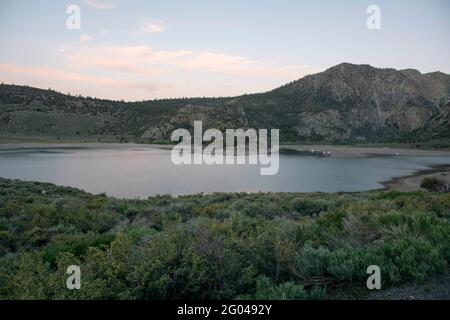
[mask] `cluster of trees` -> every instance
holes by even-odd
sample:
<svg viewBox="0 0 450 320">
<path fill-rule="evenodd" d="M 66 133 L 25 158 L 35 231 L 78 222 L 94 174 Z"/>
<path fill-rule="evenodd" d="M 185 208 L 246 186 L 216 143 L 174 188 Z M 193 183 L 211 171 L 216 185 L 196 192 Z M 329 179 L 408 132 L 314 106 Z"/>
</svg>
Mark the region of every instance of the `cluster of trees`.
<svg viewBox="0 0 450 320">
<path fill-rule="evenodd" d="M 446 272 L 450 261 L 450 193 L 419 193 L 377 192 L 351 194 L 245 193 L 221 193 L 175 197 L 157 196 L 142 200 L 121 200 L 99 195 L 93 195 L 74 189 L 47 184 L 0 179 L 0 299 L 287 299 L 358 298 L 368 293 L 366 286 L 368 265 L 377 265 L 381 268 L 383 288 L 410 281 L 421 282 L 433 275 Z M 68 265 L 79 265 L 81 270 L 81 290 L 68 290 L 66 286 Z"/>
</svg>

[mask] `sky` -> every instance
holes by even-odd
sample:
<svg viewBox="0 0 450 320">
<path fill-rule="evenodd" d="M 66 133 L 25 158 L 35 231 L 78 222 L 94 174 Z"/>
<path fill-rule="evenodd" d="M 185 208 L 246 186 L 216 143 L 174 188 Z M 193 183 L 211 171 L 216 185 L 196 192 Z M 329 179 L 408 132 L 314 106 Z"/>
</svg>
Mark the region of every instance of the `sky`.
<svg viewBox="0 0 450 320">
<path fill-rule="evenodd" d="M 0 0 L 0 82 L 49 88 L 66 93 L 110 99 L 133 101 L 160 98 L 218 96 L 228 96 L 267 91 L 306 75 L 323 71 L 332 66 L 344 62 L 399 69 L 414 68 L 424 73 L 436 71 L 450 73 L 450 0 L 325 0 L 313 1 L 291 0 L 179 0 L 152 1 L 126 0 Z M 376 5 L 380 10 L 379 29 L 368 29 L 367 22 L 374 12 L 366 12 L 369 5 Z M 79 29 L 67 28 L 67 20 L 73 21 L 73 12 L 67 13 L 67 8 L 75 4 L 80 10 Z"/>
</svg>

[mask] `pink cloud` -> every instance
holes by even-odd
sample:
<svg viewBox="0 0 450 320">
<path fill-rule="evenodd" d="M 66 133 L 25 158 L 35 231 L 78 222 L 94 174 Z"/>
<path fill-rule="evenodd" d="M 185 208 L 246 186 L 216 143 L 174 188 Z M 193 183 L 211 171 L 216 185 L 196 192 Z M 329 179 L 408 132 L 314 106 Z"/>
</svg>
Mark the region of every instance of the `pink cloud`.
<svg viewBox="0 0 450 320">
<path fill-rule="evenodd" d="M 243 57 L 217 53 L 205 52 L 195 52 L 187 50 L 167 51 L 157 51 L 145 46 L 109 46 L 105 47 L 70 47 L 65 50 L 65 56 L 69 62 L 73 67 L 80 68 L 88 67 L 140 74 L 155 75 L 160 75 L 170 72 L 196 72 L 239 76 L 251 78 L 252 77 L 280 77 L 289 80 L 295 79 L 304 75 L 306 71 L 310 71 L 312 67 L 303 65 L 297 66 L 275 65 Z"/>
<path fill-rule="evenodd" d="M 168 85 L 152 85 L 141 82 L 104 77 L 82 74 L 58 68 L 20 66 L 9 64 L 0 64 L 0 70 L 2 73 L 2 80 L 9 83 L 24 84 L 40 87 L 49 87 L 64 92 L 71 92 L 75 94 L 80 94 L 112 99 L 124 99 L 135 100 L 137 96 L 149 98 L 153 92 L 163 88 L 168 87 Z"/>
<path fill-rule="evenodd" d="M 12 65 L 4 64 L 0 64 L 0 70 L 6 73 L 23 74 L 38 77 L 46 77 L 58 80 L 76 82 L 88 83 L 105 85 L 114 86 L 120 87 L 123 83 L 107 78 L 92 76 L 85 75 L 66 71 L 67 70 L 53 68 L 35 67 L 27 67 Z"/>
<path fill-rule="evenodd" d="M 259 92 L 272 89 L 289 81 L 297 79 L 314 70 L 308 66 L 278 65 L 235 55 L 207 52 L 197 52 L 186 50 L 156 50 L 147 46 L 93 46 L 88 43 L 73 43 L 65 46 L 59 51 L 67 61 L 58 67 L 21 66 L 12 64 L 0 64 L 0 71 L 4 81 L 31 85 L 44 88 L 49 87 L 61 91 L 112 99 L 136 100 L 158 98 L 201 96 L 231 96 L 247 93 Z"/>
<path fill-rule="evenodd" d="M 165 26 L 162 23 L 158 22 L 143 22 L 139 27 L 140 30 L 146 33 L 159 33 L 165 30 Z"/>
</svg>

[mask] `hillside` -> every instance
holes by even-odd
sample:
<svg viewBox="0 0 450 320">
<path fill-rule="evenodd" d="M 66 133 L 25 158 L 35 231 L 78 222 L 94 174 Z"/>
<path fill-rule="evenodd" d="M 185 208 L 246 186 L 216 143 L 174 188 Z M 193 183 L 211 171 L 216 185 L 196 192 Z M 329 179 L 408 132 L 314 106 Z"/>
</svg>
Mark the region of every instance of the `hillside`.
<svg viewBox="0 0 450 320">
<path fill-rule="evenodd" d="M 50 90 L 2 84 L 0 88 L 0 135 L 11 137 L 53 137 L 57 139 L 76 137 L 101 141 L 113 141 L 158 142 L 167 141 L 174 129 L 182 127 L 190 128 L 194 120 L 202 120 L 205 127 L 224 128 L 280 128 L 282 141 L 307 141 L 334 143 L 369 142 L 414 142 L 450 138 L 449 114 L 450 110 L 450 75 L 438 72 L 424 74 L 412 69 L 400 70 L 375 68 L 368 65 L 356 65 L 344 63 L 317 74 L 310 75 L 265 93 L 226 98 L 204 98 L 170 99 L 135 102 L 114 101 L 66 95 Z"/>
</svg>

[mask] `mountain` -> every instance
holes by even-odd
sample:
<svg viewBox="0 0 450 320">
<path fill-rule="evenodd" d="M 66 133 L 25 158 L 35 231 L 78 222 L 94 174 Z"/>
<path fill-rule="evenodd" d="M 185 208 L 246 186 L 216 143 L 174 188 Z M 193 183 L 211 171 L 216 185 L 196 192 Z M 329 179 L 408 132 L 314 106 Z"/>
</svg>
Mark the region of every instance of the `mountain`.
<svg viewBox="0 0 450 320">
<path fill-rule="evenodd" d="M 45 90 L 23 86 L 0 85 L 0 135 L 12 137 L 19 136 L 36 136 L 65 138 L 77 137 L 102 141 L 126 141 L 147 142 L 168 140 L 173 129 L 182 127 L 190 129 L 194 120 L 203 120 L 203 128 L 280 128 L 281 141 L 308 141 L 334 143 L 363 142 L 415 142 L 436 139 L 450 139 L 450 75 L 439 72 L 423 74 L 413 69 L 400 70 L 375 68 L 371 66 L 343 63 L 316 74 L 309 75 L 268 92 L 227 98 L 201 98 L 169 99 L 134 102 L 112 101 L 86 97 L 65 95 L 51 90 Z"/>
</svg>

